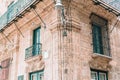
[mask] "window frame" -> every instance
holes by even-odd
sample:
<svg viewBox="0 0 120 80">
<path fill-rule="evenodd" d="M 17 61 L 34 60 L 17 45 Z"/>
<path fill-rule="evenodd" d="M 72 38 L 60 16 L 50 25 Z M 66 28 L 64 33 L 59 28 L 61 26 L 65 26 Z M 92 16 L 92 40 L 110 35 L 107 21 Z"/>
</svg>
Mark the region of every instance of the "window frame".
<svg viewBox="0 0 120 80">
<path fill-rule="evenodd" d="M 19 75 L 18 78 L 18 80 L 21 80 L 22 77 L 22 80 L 24 80 L 24 75 Z"/>
<path fill-rule="evenodd" d="M 97 70 L 95 69 L 91 69 L 91 73 L 93 72 L 97 73 L 97 80 L 100 80 L 100 74 L 105 74 L 106 75 L 106 79 L 104 80 L 108 80 L 108 71 Z M 91 79 L 92 79 L 92 75 L 91 74 Z"/>
<path fill-rule="evenodd" d="M 92 41 L 93 49 L 93 53 L 96 53 L 101 55 L 110 56 L 111 58 L 110 47 L 110 42 L 109 38 L 109 34 L 108 30 L 109 32 L 107 24 L 106 26 L 104 26 L 93 22 L 91 25 L 92 29 Z M 102 38 L 102 51 L 103 53 L 94 52 L 94 43 L 93 39 L 94 35 L 93 28 L 95 26 L 101 27 L 101 37 L 102 36 L 101 40 Z M 106 33 L 105 31 L 102 31 L 104 29 L 106 29 Z M 107 35 L 105 38 L 104 35 Z M 108 43 L 107 44 L 107 45 L 104 44 Z"/>
<path fill-rule="evenodd" d="M 93 71 L 91 71 L 91 75 L 93 73 L 95 73 L 97 77 L 97 80 L 98 80 L 98 76 L 97 72 Z M 92 78 L 92 75 L 91 76 Z"/>
<path fill-rule="evenodd" d="M 103 27 L 102 30 L 103 39 L 102 41 L 103 45 L 102 43 L 103 47 L 103 54 L 104 52 L 103 56 L 107 56 L 112 57 L 111 52 L 110 41 L 110 37 L 108 24 L 108 20 L 107 19 L 100 16 L 93 12 L 92 12 L 89 18 L 90 18 L 91 30 L 91 35 L 93 33 L 93 29 L 92 31 L 93 25 L 97 25 Z M 93 39 L 92 40 L 92 46 L 93 44 Z M 93 36 L 91 37 L 93 38 Z M 104 35 L 103 36 L 103 34 L 104 34 Z M 107 37 L 106 38 L 106 36 L 107 36 Z M 93 53 L 94 53 L 94 52 L 93 51 Z M 100 55 L 101 55 L 101 54 L 100 53 Z"/>
<path fill-rule="evenodd" d="M 39 80 L 38 77 L 40 73 L 44 78 L 44 70 L 39 70 L 41 71 L 37 71 L 29 73 L 29 80 L 33 80 L 31 78 L 31 76 L 35 74 L 36 76 L 37 74 L 37 80 Z"/>
<path fill-rule="evenodd" d="M 101 25 L 95 24 L 94 23 L 92 24 L 92 43 L 93 43 L 93 51 L 94 53 L 97 53 L 102 55 L 104 55 L 104 50 L 103 50 L 102 28 L 101 28 Z M 94 42 L 94 37 L 96 37 L 96 34 L 94 34 L 94 31 L 93 30 L 94 30 L 94 27 L 98 27 L 101 28 L 100 32 L 101 30 L 100 35 L 99 35 L 101 38 L 100 40 L 96 40 L 96 43 Z M 99 43 L 99 45 L 97 44 L 96 43 Z M 97 48 L 96 48 L 96 45 L 97 45 Z M 98 49 L 100 50 L 99 52 Z M 94 43 L 96 44 L 94 45 Z M 98 48 L 98 46 L 100 47 Z M 95 51 L 97 49 L 97 51 Z M 100 43 L 102 43 L 100 44 Z M 94 36 L 95 35 L 95 36 Z M 97 35 L 98 36 L 98 35 Z M 97 42 L 98 41 L 98 42 Z M 95 48 L 95 49 L 94 49 Z M 102 50 L 102 51 L 101 51 Z M 102 53 L 101 53 L 102 52 Z"/>
</svg>

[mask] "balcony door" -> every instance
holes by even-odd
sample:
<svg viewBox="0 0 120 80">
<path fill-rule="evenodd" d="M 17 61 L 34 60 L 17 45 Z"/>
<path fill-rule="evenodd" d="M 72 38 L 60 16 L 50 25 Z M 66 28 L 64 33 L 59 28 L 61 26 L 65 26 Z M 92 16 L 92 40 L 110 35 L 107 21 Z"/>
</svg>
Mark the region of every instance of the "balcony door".
<svg viewBox="0 0 120 80">
<path fill-rule="evenodd" d="M 103 54 L 103 48 L 102 35 L 102 27 L 97 25 L 93 25 L 93 31 L 92 29 L 93 35 L 93 49 L 94 53 Z"/>
<path fill-rule="evenodd" d="M 33 55 L 38 55 L 40 52 L 40 27 L 36 29 L 33 31 Z"/>
</svg>

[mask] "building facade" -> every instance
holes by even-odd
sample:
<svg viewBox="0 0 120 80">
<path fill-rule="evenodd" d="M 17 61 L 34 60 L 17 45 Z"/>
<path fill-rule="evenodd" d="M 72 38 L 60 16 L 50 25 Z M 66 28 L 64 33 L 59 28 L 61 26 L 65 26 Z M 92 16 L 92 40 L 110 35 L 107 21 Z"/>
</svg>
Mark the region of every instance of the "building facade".
<svg viewBox="0 0 120 80">
<path fill-rule="evenodd" d="M 120 36 L 119 31 L 120 33 L 119 21 L 116 16 L 114 12 L 110 11 L 110 9 L 106 9 L 96 4 L 94 0 L 20 0 L 14 1 L 10 0 L 9 5 L 7 2 L 7 10 L 0 18 L 0 76 L 0 80 L 119 80 L 120 76 L 120 65 L 119 61 L 120 57 L 120 41 L 119 43 Z"/>
</svg>

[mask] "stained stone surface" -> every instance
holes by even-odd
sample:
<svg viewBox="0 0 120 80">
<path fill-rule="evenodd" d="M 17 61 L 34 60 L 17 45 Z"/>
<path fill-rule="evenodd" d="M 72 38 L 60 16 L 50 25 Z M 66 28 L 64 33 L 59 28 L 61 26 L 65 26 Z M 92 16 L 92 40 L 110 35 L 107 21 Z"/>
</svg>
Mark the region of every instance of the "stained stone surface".
<svg viewBox="0 0 120 80">
<path fill-rule="evenodd" d="M 69 0 L 63 0 L 63 4 L 65 8 L 65 15 L 67 22 L 66 21 L 67 31 L 67 36 L 63 36 L 63 27 L 61 23 L 60 25 L 61 16 L 60 11 L 56 9 L 53 0 L 42 0 L 44 1 L 36 5 L 36 10 L 46 24 L 46 28 L 45 29 L 44 25 L 37 15 L 35 14 L 33 10 L 28 11 L 23 17 L 19 19 L 16 23 L 23 34 L 24 36 L 23 38 L 22 36 L 16 28 L 14 24 L 12 24 L 4 30 L 4 33 L 7 37 L 7 38 L 1 34 L 0 35 L 0 62 L 1 62 L 9 58 L 13 60 L 11 60 L 11 64 L 9 67 L 9 79 L 7 80 L 17 80 L 19 75 L 24 75 L 24 80 L 29 80 L 29 74 L 32 72 L 38 71 L 44 69 L 44 80 L 91 80 L 91 68 L 97 70 L 108 71 L 108 80 L 119 80 L 120 78 L 120 25 L 119 23 L 114 27 L 114 24 L 116 23 L 117 17 L 113 14 L 107 11 L 103 8 L 99 6 L 94 5 L 92 0 L 72 0 L 71 3 L 67 2 L 71 0 Z M 108 31 L 110 32 L 113 27 L 115 28 L 114 29 L 111 34 L 109 32 L 110 43 L 111 50 L 110 51 L 112 56 L 110 57 L 103 56 L 99 55 L 94 55 L 93 51 L 92 40 L 92 29 L 90 17 L 91 13 L 93 13 L 108 20 L 108 24 L 107 25 L 109 29 Z M 31 46 L 32 46 L 33 35 L 33 30 L 37 28 L 37 27 L 41 27 L 41 33 L 42 52 L 48 52 L 49 55 L 47 59 L 43 59 L 42 55 L 36 56 L 33 57 L 26 60 L 25 57 L 25 49 Z M 7 39 L 8 38 L 9 38 L 12 43 L 10 43 Z M 3 46 L 1 48 L 1 45 L 5 45 Z M 13 45 L 12 47 L 9 45 Z"/>
</svg>

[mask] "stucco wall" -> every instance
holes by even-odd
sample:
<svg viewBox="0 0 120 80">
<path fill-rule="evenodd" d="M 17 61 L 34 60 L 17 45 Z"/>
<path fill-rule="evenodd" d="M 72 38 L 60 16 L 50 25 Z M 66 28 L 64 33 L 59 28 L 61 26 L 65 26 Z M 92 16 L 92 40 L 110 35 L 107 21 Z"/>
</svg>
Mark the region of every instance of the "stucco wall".
<svg viewBox="0 0 120 80">
<path fill-rule="evenodd" d="M 60 11 L 55 8 L 55 3 L 51 0 L 43 0 L 43 1 L 37 4 L 36 10 L 46 24 L 46 28 L 45 29 L 44 25 L 39 18 L 34 12 L 32 9 L 23 16 L 23 18 L 20 18 L 16 23 L 21 31 L 23 35 L 23 37 L 20 33 L 16 28 L 14 24 L 12 24 L 4 30 L 4 32 L 7 37 L 8 38 L 1 34 L 0 40 L 1 40 L 4 46 L 0 48 L 0 61 L 2 61 L 10 57 L 11 59 L 10 69 L 9 80 L 17 80 L 18 76 L 20 75 L 24 75 L 24 80 L 29 80 L 29 73 L 36 71 L 38 71 L 44 69 L 44 80 L 89 80 L 91 79 L 90 70 L 91 68 L 106 71 L 108 71 L 109 79 L 110 80 L 119 80 L 119 76 L 120 70 L 119 65 L 119 46 L 120 48 L 119 41 L 120 37 L 119 32 L 120 31 L 119 24 L 115 27 L 111 34 L 109 33 L 110 37 L 110 41 L 111 53 L 112 57 L 109 58 L 104 56 L 94 55 L 93 53 L 92 38 L 91 29 L 90 18 L 91 13 L 94 13 L 108 20 L 108 25 L 109 31 L 110 32 L 116 21 L 117 17 L 113 14 L 107 11 L 103 8 L 99 6 L 93 5 L 93 4 L 92 0 L 73 0 L 70 2 L 65 1 L 67 0 L 63 0 L 63 4 L 65 8 L 65 15 L 67 22 L 66 26 L 67 28 L 67 36 L 63 36 L 63 28 L 62 24 L 58 24 L 60 23 Z M 41 55 L 25 60 L 25 49 L 31 46 L 32 46 L 33 32 L 33 30 L 38 27 L 41 27 L 41 33 L 42 53 L 47 52 L 49 56 L 46 60 Z M 11 41 L 13 43 L 10 43 L 7 38 Z M 9 45 L 14 45 L 12 46 L 7 46 Z"/>
</svg>

